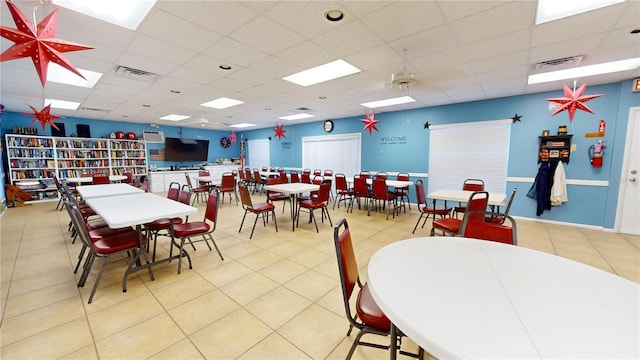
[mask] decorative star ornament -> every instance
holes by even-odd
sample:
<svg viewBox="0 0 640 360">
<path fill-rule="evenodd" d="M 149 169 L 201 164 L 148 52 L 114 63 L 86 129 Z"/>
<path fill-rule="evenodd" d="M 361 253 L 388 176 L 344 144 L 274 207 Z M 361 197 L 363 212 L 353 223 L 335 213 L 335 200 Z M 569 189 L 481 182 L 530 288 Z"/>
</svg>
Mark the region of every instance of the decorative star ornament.
<svg viewBox="0 0 640 360">
<path fill-rule="evenodd" d="M 237 139 L 235 131 L 231 131 L 231 136 L 230 134 L 231 139 L 231 143 L 234 144 L 236 144 Z"/>
<path fill-rule="evenodd" d="M 587 83 L 585 82 L 576 90 L 572 92 L 570 88 L 564 83 L 564 97 L 546 99 L 551 102 L 561 104 L 551 115 L 551 117 L 565 110 L 567 110 L 569 114 L 570 124 L 572 121 L 576 110 L 582 110 L 593 114 L 594 112 L 588 107 L 584 103 L 598 97 L 602 96 L 604 94 L 588 95 L 584 95 L 584 93 Z"/>
<path fill-rule="evenodd" d="M 41 125 L 43 131 L 45 130 L 46 124 L 48 124 L 55 129 L 59 130 L 59 129 L 52 120 L 56 119 L 63 118 L 63 117 L 51 114 L 50 112 L 51 108 L 51 104 L 47 105 L 46 107 L 39 111 L 31 105 L 27 104 L 34 112 L 29 114 L 25 113 L 25 115 L 34 116 L 34 120 L 28 125 L 32 125 L 39 122 Z"/>
<path fill-rule="evenodd" d="M 379 131 L 376 126 L 377 123 L 381 121 L 375 120 L 374 117 L 374 111 L 365 111 L 365 119 L 360 119 L 361 122 L 365 124 L 362 130 L 363 131 L 367 129 L 369 130 L 370 135 L 372 135 L 372 130 L 374 130 Z"/>
<path fill-rule="evenodd" d="M 45 86 L 47 75 L 48 65 L 51 61 L 61 66 L 83 78 L 85 77 L 61 54 L 64 52 L 92 49 L 92 47 L 66 41 L 55 38 L 57 22 L 57 9 L 38 24 L 36 29 L 29 19 L 22 13 L 18 9 L 13 3 L 7 0 L 6 3 L 11 13 L 17 29 L 0 26 L 0 36 L 16 43 L 0 55 L 0 62 L 28 57 L 31 57 L 43 87 Z"/>
<path fill-rule="evenodd" d="M 522 115 L 518 115 L 516 112 L 515 115 L 510 119 L 512 119 L 512 123 L 519 122 L 521 122 L 521 119 Z"/>
<path fill-rule="evenodd" d="M 424 130 L 425 129 L 429 129 L 430 125 L 430 124 L 429 122 L 425 122 L 423 125 Z"/>
<path fill-rule="evenodd" d="M 285 133 L 288 130 L 284 130 L 283 125 L 280 125 L 276 124 L 276 128 L 274 129 L 273 130 L 275 134 L 275 137 L 279 137 L 280 142 L 282 138 L 286 138 Z"/>
</svg>

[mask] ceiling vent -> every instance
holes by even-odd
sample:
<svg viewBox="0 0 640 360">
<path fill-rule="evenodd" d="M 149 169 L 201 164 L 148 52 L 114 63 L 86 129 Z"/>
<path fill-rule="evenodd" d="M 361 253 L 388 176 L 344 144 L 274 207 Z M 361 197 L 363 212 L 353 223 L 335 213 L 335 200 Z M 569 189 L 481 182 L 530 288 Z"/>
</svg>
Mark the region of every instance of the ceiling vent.
<svg viewBox="0 0 640 360">
<path fill-rule="evenodd" d="M 584 55 L 579 55 L 575 56 L 543 61 L 535 64 L 535 68 L 534 69 L 536 73 L 541 72 L 560 70 L 577 66 L 581 64 L 585 57 Z"/>
<path fill-rule="evenodd" d="M 391 81 L 392 85 L 397 87 L 401 89 L 405 89 L 408 88 L 416 83 L 415 74 L 411 73 L 406 70 L 406 49 L 403 49 L 403 70 L 399 72 L 393 73 L 391 77 Z"/>
<path fill-rule="evenodd" d="M 143 139 L 148 143 L 164 143 L 164 132 L 162 131 L 156 131 L 144 130 L 143 133 Z"/>
<path fill-rule="evenodd" d="M 115 74 L 139 80 L 148 82 L 152 82 L 156 80 L 160 75 L 143 70 L 142 70 L 120 65 L 117 65 L 114 70 Z"/>
<path fill-rule="evenodd" d="M 99 112 L 108 113 L 109 111 L 110 110 L 97 108 L 87 107 L 81 107 L 78 109 L 84 111 Z"/>
</svg>

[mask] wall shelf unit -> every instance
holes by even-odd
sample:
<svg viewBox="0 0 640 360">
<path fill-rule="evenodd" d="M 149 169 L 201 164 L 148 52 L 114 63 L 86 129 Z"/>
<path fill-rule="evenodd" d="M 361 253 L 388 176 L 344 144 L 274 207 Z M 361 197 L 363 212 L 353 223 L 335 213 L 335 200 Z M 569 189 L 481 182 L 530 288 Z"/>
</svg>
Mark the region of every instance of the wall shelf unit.
<svg viewBox="0 0 640 360">
<path fill-rule="evenodd" d="M 83 174 L 90 173 L 97 175 L 121 175 L 125 172 L 130 172 L 135 176 L 148 175 L 148 161 L 145 140 L 117 140 L 86 138 L 75 138 L 6 134 L 5 138 L 7 151 L 9 183 L 31 193 L 33 201 L 46 200 L 57 200 L 58 196 L 53 180 L 54 175 L 61 179 L 72 177 L 79 177 Z"/>
<path fill-rule="evenodd" d="M 571 151 L 571 145 L 572 135 L 557 135 L 553 136 L 539 136 L 539 146 L 538 163 L 559 160 L 566 163 L 569 163 Z"/>
</svg>

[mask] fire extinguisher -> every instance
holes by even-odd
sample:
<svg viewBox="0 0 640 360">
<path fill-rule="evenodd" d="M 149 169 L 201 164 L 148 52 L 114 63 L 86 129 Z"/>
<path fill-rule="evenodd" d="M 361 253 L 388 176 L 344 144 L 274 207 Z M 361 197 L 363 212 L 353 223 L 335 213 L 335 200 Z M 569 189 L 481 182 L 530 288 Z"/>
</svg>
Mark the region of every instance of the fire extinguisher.
<svg viewBox="0 0 640 360">
<path fill-rule="evenodd" d="M 592 145 L 588 148 L 588 153 L 592 167 L 602 167 L 603 163 L 603 155 L 605 147 L 602 140 L 599 140 L 596 144 Z"/>
</svg>

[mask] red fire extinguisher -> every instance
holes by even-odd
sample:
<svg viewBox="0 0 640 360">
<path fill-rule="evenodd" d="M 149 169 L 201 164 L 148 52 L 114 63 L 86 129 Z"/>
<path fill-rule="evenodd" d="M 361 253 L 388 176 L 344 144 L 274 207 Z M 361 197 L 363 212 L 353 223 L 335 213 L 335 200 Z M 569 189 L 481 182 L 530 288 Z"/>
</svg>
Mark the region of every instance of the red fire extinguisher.
<svg viewBox="0 0 640 360">
<path fill-rule="evenodd" d="M 603 154 L 605 147 L 602 140 L 599 140 L 596 144 L 592 145 L 588 148 L 588 152 L 591 164 L 594 167 L 602 167 L 603 163 Z"/>
</svg>

